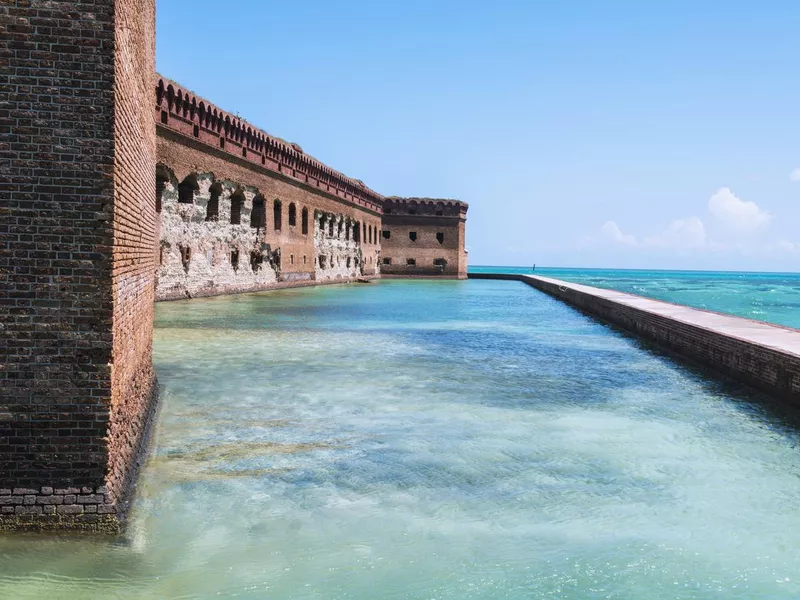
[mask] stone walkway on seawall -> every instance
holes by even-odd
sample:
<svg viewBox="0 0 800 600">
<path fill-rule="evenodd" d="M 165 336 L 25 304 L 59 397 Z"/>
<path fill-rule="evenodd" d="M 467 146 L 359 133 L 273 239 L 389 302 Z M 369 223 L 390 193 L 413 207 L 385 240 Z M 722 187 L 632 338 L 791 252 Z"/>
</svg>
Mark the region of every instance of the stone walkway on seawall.
<svg viewBox="0 0 800 600">
<path fill-rule="evenodd" d="M 563 301 L 593 316 L 616 325 L 681 356 L 691 359 L 733 378 L 750 384 L 773 396 L 800 405 L 800 330 L 647 298 L 614 290 L 598 288 L 545 277 L 515 274 L 469 274 L 472 279 L 505 279 L 523 282 Z"/>
</svg>

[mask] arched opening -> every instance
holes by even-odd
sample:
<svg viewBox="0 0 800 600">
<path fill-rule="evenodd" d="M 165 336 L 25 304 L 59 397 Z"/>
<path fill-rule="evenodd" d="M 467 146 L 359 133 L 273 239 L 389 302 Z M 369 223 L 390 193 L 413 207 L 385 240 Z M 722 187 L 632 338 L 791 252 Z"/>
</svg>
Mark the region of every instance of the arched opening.
<svg viewBox="0 0 800 600">
<path fill-rule="evenodd" d="M 186 177 L 178 186 L 178 202 L 184 204 L 193 204 L 195 194 L 199 189 L 199 187 L 196 176 L 193 174 Z"/>
<path fill-rule="evenodd" d="M 301 225 L 302 229 L 301 230 L 303 235 L 308 235 L 308 209 L 304 207 L 302 210 L 301 219 Z"/>
<path fill-rule="evenodd" d="M 436 234 L 436 238 L 439 244 L 443 244 L 444 240 L 444 232 L 437 232 Z"/>
<path fill-rule="evenodd" d="M 266 228 L 266 212 L 265 201 L 262 196 L 259 195 L 254 197 L 250 223 L 251 228 L 262 229 Z"/>
<path fill-rule="evenodd" d="M 409 239 L 412 241 L 416 241 L 417 239 L 417 232 L 413 231 L 410 231 L 409 234 Z"/>
<path fill-rule="evenodd" d="M 330 215 L 328 222 L 328 233 L 329 237 L 333 237 L 334 233 L 334 217 Z"/>
<path fill-rule="evenodd" d="M 343 220 L 339 219 L 338 224 L 337 238 L 341 239 L 343 230 Z"/>
<path fill-rule="evenodd" d="M 231 208 L 230 223 L 234 225 L 241 225 L 241 214 L 244 201 L 244 196 L 241 190 L 236 190 L 231 197 Z"/>
<path fill-rule="evenodd" d="M 251 251 L 250 256 L 250 261 L 251 269 L 255 274 L 260 270 L 263 263 L 263 254 L 259 251 Z"/>
<path fill-rule="evenodd" d="M 181 258 L 181 262 L 185 272 L 188 273 L 189 271 L 191 260 L 191 247 L 187 246 L 179 246 L 179 249 Z"/>
<path fill-rule="evenodd" d="M 367 227 L 366 223 L 363 223 L 362 226 L 362 232 L 363 236 L 362 236 L 365 243 L 367 243 L 368 240 L 367 235 Z"/>
<path fill-rule="evenodd" d="M 207 207 L 206 216 L 206 221 L 217 221 L 219 214 L 219 201 L 222 191 L 222 187 L 220 183 L 216 182 L 210 187 L 209 191 L 210 195 Z"/>
<path fill-rule="evenodd" d="M 350 225 L 349 221 L 345 226 L 345 240 L 348 241 L 350 240 L 351 223 Z"/>
<path fill-rule="evenodd" d="M 166 185 L 170 177 L 167 168 L 162 165 L 157 165 L 156 172 L 156 185 L 155 208 L 157 213 L 161 213 L 162 209 L 163 195 Z"/>
<path fill-rule="evenodd" d="M 360 222 L 356 222 L 354 226 L 353 235 L 353 240 L 356 242 L 360 242 L 361 236 L 360 237 L 361 227 L 359 223 Z"/>
<path fill-rule="evenodd" d="M 273 220 L 274 224 L 274 231 L 280 231 L 282 227 L 282 204 L 280 200 L 276 199 L 273 204 L 273 208 L 274 216 Z"/>
<path fill-rule="evenodd" d="M 288 222 L 289 226 L 296 226 L 296 205 L 290 202 L 288 210 Z"/>
</svg>

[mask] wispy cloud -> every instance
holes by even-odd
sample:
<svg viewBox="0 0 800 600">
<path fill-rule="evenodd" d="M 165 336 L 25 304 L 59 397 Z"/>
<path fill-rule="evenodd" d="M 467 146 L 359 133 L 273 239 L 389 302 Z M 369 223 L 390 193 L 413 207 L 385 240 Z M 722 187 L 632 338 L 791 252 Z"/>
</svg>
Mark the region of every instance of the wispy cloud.
<svg viewBox="0 0 800 600">
<path fill-rule="evenodd" d="M 717 253 L 731 250 L 782 253 L 794 252 L 799 247 L 788 241 L 766 244 L 760 243 L 758 233 L 766 229 L 772 220 L 772 215 L 758 206 L 755 202 L 743 200 L 737 196 L 728 188 L 721 188 L 708 199 L 707 206 L 710 221 L 697 216 L 676 219 L 657 233 L 644 235 L 623 232 L 614 220 L 607 220 L 600 230 L 600 240 L 622 247 L 634 248 L 638 251 L 655 251 L 685 254 L 689 252 L 707 251 Z M 712 226 L 710 234 L 706 226 L 706 221 Z"/>
<path fill-rule="evenodd" d="M 741 200 L 728 188 L 721 188 L 709 199 L 708 208 L 713 217 L 720 223 L 734 233 L 750 234 L 767 227 L 773 216 L 763 210 L 754 202 Z"/>
<path fill-rule="evenodd" d="M 623 233 L 618 226 L 615 221 L 609 220 L 601 227 L 601 232 L 604 238 L 621 244 L 633 246 L 639 245 L 635 236 L 626 234 Z"/>
</svg>

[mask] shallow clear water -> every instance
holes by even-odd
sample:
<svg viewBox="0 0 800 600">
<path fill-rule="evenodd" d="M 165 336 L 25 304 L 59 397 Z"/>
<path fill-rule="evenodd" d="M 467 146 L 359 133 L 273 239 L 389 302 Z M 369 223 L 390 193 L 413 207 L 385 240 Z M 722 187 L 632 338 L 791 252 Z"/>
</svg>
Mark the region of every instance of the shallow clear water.
<svg viewBox="0 0 800 600">
<path fill-rule="evenodd" d="M 537 268 L 534 273 L 546 276 L 603 288 L 608 288 L 708 310 L 728 313 L 752 319 L 769 322 L 800 329 L 800 273 L 726 272 L 601 269 Z M 506 272 L 531 274 L 531 267 L 478 267 L 470 267 L 470 272 Z"/>
<path fill-rule="evenodd" d="M 334 286 L 158 304 L 155 360 L 163 391 L 154 454 L 143 473 L 129 531 L 122 540 L 0 537 L 0 598 L 297 598 L 304 599 L 631 598 L 797 598 L 800 594 L 800 458 L 794 415 L 776 412 L 760 397 L 677 364 L 520 283 L 487 281 L 449 282 L 392 281 L 365 285 Z"/>
</svg>

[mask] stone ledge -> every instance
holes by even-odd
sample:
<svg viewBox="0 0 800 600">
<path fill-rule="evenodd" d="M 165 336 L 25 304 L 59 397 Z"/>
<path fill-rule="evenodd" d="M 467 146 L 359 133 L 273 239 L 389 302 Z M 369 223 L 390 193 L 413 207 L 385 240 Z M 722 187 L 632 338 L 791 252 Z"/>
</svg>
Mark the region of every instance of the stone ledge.
<svg viewBox="0 0 800 600">
<path fill-rule="evenodd" d="M 655 344 L 673 354 L 710 368 L 723 375 L 750 385 L 771 396 L 795 405 L 800 405 L 800 330 L 721 313 L 698 309 L 608 289 L 603 289 L 534 275 L 491 273 L 471 273 L 468 278 L 521 281 L 599 320 L 607 322 Z"/>
</svg>

